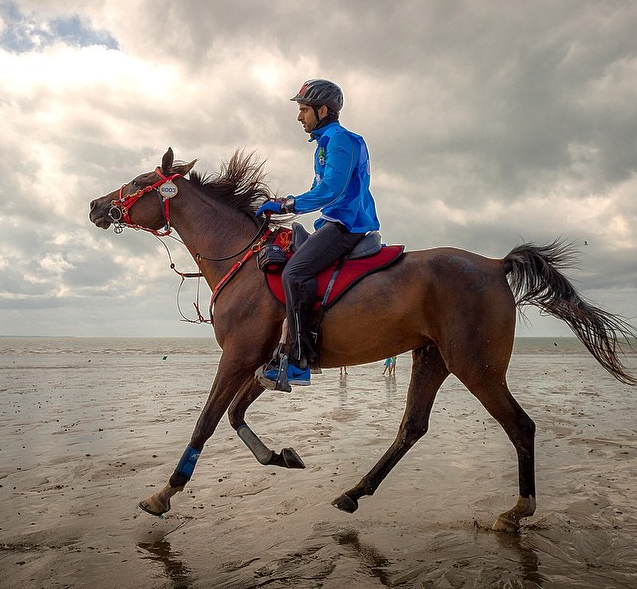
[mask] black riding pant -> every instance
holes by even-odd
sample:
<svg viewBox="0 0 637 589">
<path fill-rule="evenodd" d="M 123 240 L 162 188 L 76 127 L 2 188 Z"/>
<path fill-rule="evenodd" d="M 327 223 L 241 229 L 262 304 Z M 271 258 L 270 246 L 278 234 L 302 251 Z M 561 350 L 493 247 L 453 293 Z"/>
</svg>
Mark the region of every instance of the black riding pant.
<svg viewBox="0 0 637 589">
<path fill-rule="evenodd" d="M 286 308 L 290 347 L 290 360 L 297 365 L 304 364 L 303 360 L 311 360 L 315 354 L 310 336 L 310 320 L 317 291 L 316 275 L 320 272 L 351 252 L 355 245 L 364 237 L 364 233 L 350 233 L 341 223 L 327 222 L 313 233 L 309 237 L 294 254 L 283 270 L 282 278 L 286 299 Z"/>
</svg>

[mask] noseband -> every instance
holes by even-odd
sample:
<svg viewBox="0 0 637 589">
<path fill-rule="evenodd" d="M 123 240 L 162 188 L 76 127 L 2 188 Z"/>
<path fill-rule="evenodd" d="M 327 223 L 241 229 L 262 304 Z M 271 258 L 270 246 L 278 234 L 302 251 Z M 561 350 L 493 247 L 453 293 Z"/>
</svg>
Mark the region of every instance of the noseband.
<svg viewBox="0 0 637 589">
<path fill-rule="evenodd" d="M 123 190 L 128 184 L 123 184 L 119 190 L 119 199 L 111 201 L 111 207 L 109 214 L 114 226 L 114 232 L 120 234 L 123 230 L 124 226 L 128 226 L 136 229 L 144 230 L 159 236 L 169 235 L 172 230 L 170 223 L 170 211 L 169 207 L 170 199 L 178 194 L 178 187 L 171 181 L 183 175 L 177 173 L 166 177 L 158 166 L 154 172 L 160 176 L 160 180 L 127 196 L 123 195 Z M 133 205 L 145 194 L 153 189 L 157 190 L 162 206 L 165 222 L 165 227 L 161 230 L 155 230 L 132 223 L 130 216 L 130 211 Z"/>
</svg>

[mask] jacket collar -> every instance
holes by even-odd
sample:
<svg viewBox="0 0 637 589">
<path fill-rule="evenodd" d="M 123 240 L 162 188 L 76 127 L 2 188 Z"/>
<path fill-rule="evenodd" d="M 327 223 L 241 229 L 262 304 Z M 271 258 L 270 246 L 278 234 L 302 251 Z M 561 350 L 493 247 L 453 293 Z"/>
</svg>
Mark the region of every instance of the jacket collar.
<svg viewBox="0 0 637 589">
<path fill-rule="evenodd" d="M 334 121 L 312 131 L 308 140 L 309 143 L 315 140 L 320 140 L 321 137 L 326 130 L 340 125 L 339 121 Z"/>
</svg>

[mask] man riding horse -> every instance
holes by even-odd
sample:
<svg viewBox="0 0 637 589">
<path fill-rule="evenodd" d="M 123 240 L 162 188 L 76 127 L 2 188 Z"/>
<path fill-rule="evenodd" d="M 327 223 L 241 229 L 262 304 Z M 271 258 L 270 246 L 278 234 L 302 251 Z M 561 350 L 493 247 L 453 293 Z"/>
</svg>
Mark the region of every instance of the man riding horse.
<svg viewBox="0 0 637 589">
<path fill-rule="evenodd" d="M 314 156 L 314 180 L 310 190 L 299 195 L 268 201 L 257 210 L 257 217 L 267 211 L 277 214 L 292 213 L 307 213 L 320 210 L 321 215 L 314 223 L 315 232 L 298 248 L 283 270 L 282 280 L 285 293 L 289 349 L 287 379 L 289 384 L 310 385 L 310 363 L 315 357 L 309 326 L 317 288 L 317 274 L 351 252 L 355 246 L 368 232 L 378 230 L 380 226 L 376 213 L 375 205 L 370 189 L 370 165 L 367 147 L 362 137 L 344 128 L 339 121 L 339 114 L 343 104 L 343 93 L 335 83 L 321 79 L 312 79 L 305 82 L 297 94 L 290 100 L 298 103 L 298 120 L 310 137 L 309 141 L 318 141 Z M 279 369 L 269 364 L 263 367 L 262 384 L 271 389 L 279 388 Z"/>
</svg>

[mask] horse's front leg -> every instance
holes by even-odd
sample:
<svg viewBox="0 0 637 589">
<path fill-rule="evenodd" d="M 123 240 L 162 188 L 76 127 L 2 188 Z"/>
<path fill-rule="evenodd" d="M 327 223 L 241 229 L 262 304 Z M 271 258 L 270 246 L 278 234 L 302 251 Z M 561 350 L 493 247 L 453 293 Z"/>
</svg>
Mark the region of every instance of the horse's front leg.
<svg viewBox="0 0 637 589">
<path fill-rule="evenodd" d="M 280 454 L 269 449 L 245 422 L 245 414 L 248 408 L 260 395 L 265 389 L 251 378 L 237 394 L 228 410 L 229 424 L 236 430 L 238 435 L 261 464 L 279 466 L 289 468 L 305 468 L 303 461 L 293 448 L 283 448 Z"/>
<path fill-rule="evenodd" d="M 224 352 L 220 360 L 216 376 L 210 393 L 206 403 L 199 417 L 189 443 L 167 485 L 149 498 L 142 500 L 139 504 L 144 511 L 159 516 L 171 509 L 171 499 L 177 492 L 182 491 L 192 476 L 197 462 L 205 443 L 213 434 L 221 418 L 237 392 L 237 383 L 246 383 L 249 376 L 251 378 L 255 368 L 252 364 L 246 365 L 235 357 L 231 357 Z"/>
</svg>

